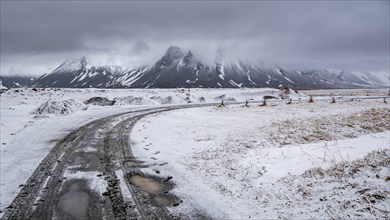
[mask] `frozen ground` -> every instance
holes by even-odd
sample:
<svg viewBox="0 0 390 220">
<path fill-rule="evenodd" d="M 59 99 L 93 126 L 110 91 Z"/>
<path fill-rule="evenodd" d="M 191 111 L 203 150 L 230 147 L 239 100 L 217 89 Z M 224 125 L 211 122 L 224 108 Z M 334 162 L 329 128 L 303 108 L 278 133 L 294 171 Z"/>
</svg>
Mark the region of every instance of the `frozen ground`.
<svg viewBox="0 0 390 220">
<path fill-rule="evenodd" d="M 268 104 L 265 108 L 251 103 L 249 108 L 238 105 L 223 108 L 215 107 L 196 109 L 179 110 L 148 116 L 137 123 L 131 135 L 134 154 L 139 160 L 148 162 L 150 166 L 144 171 L 154 175 L 171 176 L 177 185 L 174 191 L 183 201 L 181 205 L 170 210 L 179 213 L 204 213 L 215 218 L 232 218 L 237 219 L 256 218 L 388 218 L 390 209 L 389 164 L 389 151 L 379 151 L 390 147 L 390 108 L 383 100 L 341 101 L 331 104 L 327 100 L 311 103 L 294 101 L 290 106 L 283 103 Z M 352 174 L 351 167 L 358 167 Z"/>
<path fill-rule="evenodd" d="M 230 97 L 242 102 L 251 99 L 261 99 L 265 96 L 272 96 L 279 97 L 283 96 L 297 98 L 305 96 L 298 94 L 287 94 L 279 90 L 271 89 L 249 89 L 245 90 L 225 89 L 210 90 L 206 89 L 156 89 L 152 90 L 142 89 L 127 90 L 123 89 L 27 89 L 11 89 L 0 95 L 1 118 L 0 181 L 0 214 L 11 202 L 20 190 L 19 185 L 24 184 L 41 161 L 49 152 L 60 138 L 71 131 L 92 120 L 117 113 L 124 112 L 130 109 L 142 109 L 161 105 L 212 102 L 219 102 Z M 113 100 L 117 102 L 112 106 L 106 106 Z"/>
<path fill-rule="evenodd" d="M 328 200 L 317 202 L 318 190 L 325 189 L 329 192 L 328 185 L 320 186 L 325 181 L 332 180 L 332 167 L 340 166 L 339 162 L 355 167 L 353 160 L 362 158 L 374 150 L 389 148 L 389 105 L 380 100 L 351 101 L 338 99 L 335 104 L 330 104 L 328 99 L 309 104 L 306 96 L 295 92 L 272 89 L 158 89 L 149 90 L 137 89 L 132 90 L 78 89 L 14 89 L 1 94 L 0 200 L 0 211 L 7 207 L 20 190 L 19 185 L 24 184 L 41 161 L 61 137 L 84 124 L 95 119 L 133 109 L 142 109 L 157 106 L 208 102 L 262 100 L 264 96 L 277 98 L 282 102 L 268 102 L 264 108 L 249 102 L 250 107 L 242 107 L 243 104 L 221 108 L 213 107 L 179 110 L 157 114 L 146 118 L 139 122 L 133 130 L 131 138 L 134 153 L 138 158 L 151 166 L 142 171 L 163 177 L 173 176 L 174 191 L 183 201 L 180 205 L 170 209 L 175 213 L 198 213 L 217 218 L 273 218 L 278 217 L 295 218 L 324 217 L 326 213 L 334 217 L 383 217 L 390 209 L 386 204 L 389 200 L 389 189 L 383 181 L 388 181 L 388 170 L 380 168 L 387 162 L 381 162 L 388 152 L 373 154 L 366 159 L 380 167 L 372 172 L 364 162 L 358 173 L 356 190 L 362 190 L 362 182 L 369 180 L 378 191 L 372 192 L 368 190 L 353 194 L 351 190 L 345 192 L 351 194 L 349 206 L 345 208 L 347 215 L 340 215 L 338 206 L 332 206 L 325 210 L 323 205 L 332 205 L 329 201 L 342 201 L 343 196 L 325 195 Z M 319 179 L 306 173 L 318 166 L 322 167 L 324 178 Z M 373 197 L 377 202 L 368 206 L 361 205 L 365 198 L 371 201 Z M 353 180 L 345 174 L 346 181 L 332 183 L 336 187 Z M 303 182 L 318 183 L 318 187 L 306 186 L 300 189 Z M 379 176 L 375 182 L 368 179 L 377 172 Z M 289 98 L 293 98 L 292 105 L 285 105 Z M 312 192 L 302 197 L 302 190 Z M 352 210 L 358 206 L 360 211 Z"/>
<path fill-rule="evenodd" d="M 315 90 L 311 90 L 305 91 L 305 94 L 309 95 L 318 96 L 339 96 L 337 95 L 344 96 L 377 96 L 379 95 L 386 96 L 390 95 L 390 91 L 387 87 L 387 89 L 335 89 Z"/>
</svg>

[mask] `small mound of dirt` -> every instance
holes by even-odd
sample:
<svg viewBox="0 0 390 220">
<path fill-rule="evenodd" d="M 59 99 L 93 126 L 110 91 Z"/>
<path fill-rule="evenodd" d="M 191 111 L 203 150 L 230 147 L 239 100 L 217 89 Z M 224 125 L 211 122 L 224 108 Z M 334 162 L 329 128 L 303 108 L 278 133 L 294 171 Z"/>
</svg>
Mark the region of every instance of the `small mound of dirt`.
<svg viewBox="0 0 390 220">
<path fill-rule="evenodd" d="M 112 101 L 104 97 L 93 97 L 83 102 L 86 104 L 89 104 L 103 106 L 110 106 L 114 105 L 116 101 L 114 100 Z"/>
<path fill-rule="evenodd" d="M 114 101 L 116 101 L 116 104 L 121 105 L 137 105 L 150 104 L 149 102 L 143 99 L 143 97 L 125 96 L 127 97 L 118 97 L 114 98 Z"/>
<path fill-rule="evenodd" d="M 74 112 L 80 110 L 85 110 L 89 107 L 79 102 L 72 99 L 60 100 L 55 100 L 49 99 L 38 107 L 37 109 L 32 112 L 32 114 L 39 115 L 53 114 L 58 115 L 66 115 Z"/>
<path fill-rule="evenodd" d="M 198 101 L 201 103 L 205 103 L 206 101 L 204 97 L 200 97 L 199 99 L 198 97 Z"/>
<path fill-rule="evenodd" d="M 149 99 L 151 99 L 160 103 L 161 104 L 173 104 L 173 98 L 170 96 L 164 97 L 158 96 L 154 96 Z"/>
<path fill-rule="evenodd" d="M 263 100 L 276 99 L 278 99 L 278 97 L 269 95 L 265 95 L 264 97 L 263 95 Z"/>
</svg>

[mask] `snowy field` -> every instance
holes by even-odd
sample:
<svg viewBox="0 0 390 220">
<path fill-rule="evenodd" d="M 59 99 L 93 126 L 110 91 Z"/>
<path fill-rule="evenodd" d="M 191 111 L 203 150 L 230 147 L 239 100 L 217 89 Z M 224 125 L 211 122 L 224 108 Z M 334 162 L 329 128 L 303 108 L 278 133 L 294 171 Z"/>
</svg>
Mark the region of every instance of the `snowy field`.
<svg viewBox="0 0 390 220">
<path fill-rule="evenodd" d="M 309 90 L 305 91 L 306 96 L 307 95 L 320 96 L 336 96 L 340 95 L 345 96 L 375 96 L 379 95 L 384 96 L 388 95 L 389 97 L 390 93 L 389 89 L 325 89 L 323 90 Z"/>
<path fill-rule="evenodd" d="M 160 106 L 210 102 L 233 101 L 245 101 L 251 99 L 261 99 L 265 96 L 273 96 L 277 97 L 290 95 L 275 89 L 247 90 L 223 89 L 212 90 L 204 89 L 135 89 L 131 90 L 121 89 L 13 89 L 3 92 L 0 97 L 1 119 L 0 180 L 0 212 L 9 205 L 20 190 L 19 185 L 24 184 L 41 161 L 55 145 L 57 141 L 71 131 L 95 119 L 121 112 Z M 296 98 L 305 96 L 298 94 L 289 94 Z M 102 97 L 103 99 L 92 99 L 95 97 Z M 114 105 L 109 105 L 115 99 Z M 85 104 L 86 100 L 90 104 Z"/>
<path fill-rule="evenodd" d="M 170 208 L 173 213 L 196 213 L 216 218 L 308 218 L 312 217 L 359 218 L 388 217 L 390 209 L 389 202 L 389 151 L 382 151 L 389 148 L 390 106 L 381 100 L 365 100 L 337 99 L 334 104 L 324 99 L 309 103 L 307 96 L 290 90 L 266 89 L 128 89 L 13 89 L 1 94 L 0 204 L 0 212 L 9 205 L 20 190 L 18 186 L 24 183 L 58 140 L 69 132 L 92 120 L 116 113 L 165 105 L 200 103 L 240 102 L 261 100 L 265 97 L 274 98 L 277 102 L 268 101 L 265 107 L 251 102 L 247 108 L 242 104 L 223 107 L 208 107 L 170 111 L 149 116 L 138 122 L 134 128 L 131 137 L 134 155 L 151 166 L 142 171 L 155 175 L 172 176 L 175 184 L 174 193 L 184 201 L 179 206 Z M 369 95 L 388 95 L 382 90 Z M 325 98 L 335 95 L 322 92 Z M 286 104 L 291 97 L 293 104 Z"/>
<path fill-rule="evenodd" d="M 177 185 L 174 191 L 183 201 L 181 205 L 172 209 L 173 213 L 201 213 L 214 218 L 244 219 L 251 218 L 259 219 L 290 218 L 388 218 L 390 209 L 389 143 L 390 139 L 390 106 L 381 100 L 345 101 L 332 104 L 327 100 L 310 103 L 306 101 L 294 102 L 290 105 L 279 103 L 262 107 L 253 104 L 249 107 L 235 106 L 177 110 L 148 116 L 137 123 L 131 136 L 134 154 L 139 160 L 148 162 L 150 166 L 144 170 L 150 174 L 166 176 L 172 176 Z"/>
</svg>

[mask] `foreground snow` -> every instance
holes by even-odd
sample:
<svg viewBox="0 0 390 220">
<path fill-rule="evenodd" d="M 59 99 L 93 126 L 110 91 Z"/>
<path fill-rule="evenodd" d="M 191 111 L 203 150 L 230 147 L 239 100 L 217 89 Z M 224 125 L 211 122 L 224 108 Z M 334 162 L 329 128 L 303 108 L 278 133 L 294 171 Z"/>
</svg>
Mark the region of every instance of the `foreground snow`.
<svg viewBox="0 0 390 220">
<path fill-rule="evenodd" d="M 251 99 L 261 99 L 265 96 L 274 96 L 278 98 L 282 95 L 294 98 L 304 97 L 304 95 L 292 93 L 288 94 L 276 89 L 247 89 L 243 90 L 231 89 L 117 89 L 38 89 L 25 88 L 21 89 L 12 89 L 2 93 L 0 97 L 1 107 L 1 127 L 0 172 L 1 176 L 0 189 L 0 212 L 9 205 L 20 190 L 19 185 L 24 184 L 42 160 L 56 144 L 58 140 L 71 131 L 95 119 L 121 112 L 163 105 L 210 102 L 220 102 L 222 98 L 231 97 L 238 101 L 245 101 Z M 115 105 L 107 106 L 108 101 L 102 102 L 95 97 L 102 97 L 108 100 L 116 100 Z M 91 97 L 95 101 L 90 103 Z"/>
<path fill-rule="evenodd" d="M 18 186 L 25 183 L 40 162 L 49 152 L 59 139 L 74 129 L 92 120 L 117 113 L 156 106 L 208 102 L 261 100 L 266 96 L 278 98 L 280 102 L 273 103 L 269 102 L 266 107 L 260 107 L 250 103 L 251 107 L 234 106 L 179 110 L 160 114 L 145 118 L 133 129 L 132 138 L 134 154 L 149 164 L 161 164 L 151 166 L 144 171 L 157 175 L 166 176 L 171 175 L 176 185 L 175 192 L 184 202 L 171 210 L 177 213 L 197 213 L 196 218 L 204 215 L 217 218 L 239 218 L 310 217 L 310 213 L 320 205 L 314 204 L 304 209 L 299 208 L 304 201 L 279 198 L 276 189 L 288 190 L 289 180 L 295 174 L 304 181 L 302 173 L 318 165 L 325 169 L 339 162 L 362 158 L 371 151 L 389 147 L 389 138 L 388 123 L 383 123 L 377 128 L 378 120 L 370 116 L 359 117 L 373 122 L 355 121 L 358 126 L 349 126 L 339 122 L 346 118 L 354 120 L 351 115 L 357 112 L 363 115 L 372 109 L 376 109 L 374 114 L 387 118 L 384 122 L 388 122 L 388 107 L 382 100 L 345 101 L 337 100 L 336 104 L 330 105 L 328 100 L 307 104 L 307 96 L 291 91 L 287 92 L 274 89 L 142 89 L 127 90 L 83 89 L 48 89 L 44 90 L 14 89 L 1 94 L 1 136 L 0 163 L 1 167 L 0 200 L 0 211 L 7 207 L 20 190 Z M 294 126 L 302 123 L 305 127 L 304 132 L 315 139 L 301 139 Z M 285 213 L 280 212 L 286 201 L 294 203 Z M 314 119 L 314 125 L 323 124 L 327 132 L 323 133 L 322 125 L 310 130 Z M 362 217 L 381 216 L 376 211 Z M 96 182 L 96 188 L 103 190 L 104 186 Z M 293 101 L 293 105 L 285 105 L 290 97 Z M 92 103 L 86 101 L 94 97 L 102 97 L 107 99 L 94 98 Z M 389 207 L 375 206 L 379 209 L 389 210 Z M 323 213 L 318 213 L 312 217 L 324 217 Z M 378 181 L 378 190 L 382 183 Z M 302 214 L 293 210 L 302 210 Z M 358 216 L 351 211 L 351 216 Z M 388 201 L 388 196 L 382 201 Z M 332 212 L 332 216 L 339 217 Z"/>
<path fill-rule="evenodd" d="M 150 164 L 143 171 L 150 174 L 164 176 L 172 176 L 177 187 L 173 190 L 184 202 L 171 210 L 177 213 L 198 213 L 215 218 L 302 218 L 371 218 L 388 216 L 390 209 L 389 169 L 388 152 L 372 153 L 382 155 L 369 157 L 367 163 L 362 162 L 361 169 L 354 175 L 348 175 L 348 167 L 360 162 L 353 161 L 364 157 L 374 150 L 388 149 L 390 145 L 390 107 L 382 101 L 365 100 L 360 102 L 339 102 L 332 104 L 327 101 L 319 101 L 312 104 L 305 102 L 296 102 L 291 105 L 279 103 L 262 107 L 252 105 L 251 107 L 231 106 L 224 108 L 213 107 L 198 109 L 177 110 L 158 114 L 142 119 L 135 127 L 131 136 L 135 157 Z M 375 204 L 366 203 L 359 190 L 364 190 L 365 186 L 371 197 L 378 194 Z M 308 174 L 315 166 L 325 170 L 323 178 Z M 335 177 L 331 169 L 339 169 L 343 178 Z M 377 160 L 378 166 L 375 172 L 370 170 L 370 164 Z M 355 183 L 353 190 L 347 187 L 348 183 Z"/>
</svg>

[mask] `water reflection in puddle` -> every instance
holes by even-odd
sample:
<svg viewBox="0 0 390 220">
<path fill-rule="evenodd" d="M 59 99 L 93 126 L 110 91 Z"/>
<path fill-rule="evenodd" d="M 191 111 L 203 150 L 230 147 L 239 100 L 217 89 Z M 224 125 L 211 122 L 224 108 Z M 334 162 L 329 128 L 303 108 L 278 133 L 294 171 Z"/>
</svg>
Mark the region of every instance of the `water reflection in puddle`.
<svg viewBox="0 0 390 220">
<path fill-rule="evenodd" d="M 87 192 L 79 191 L 79 185 L 75 182 L 70 188 L 69 192 L 66 193 L 60 197 L 59 204 L 60 209 L 66 213 L 72 215 L 75 219 L 82 220 L 87 219 L 87 215 L 88 201 L 89 197 Z"/>
</svg>

